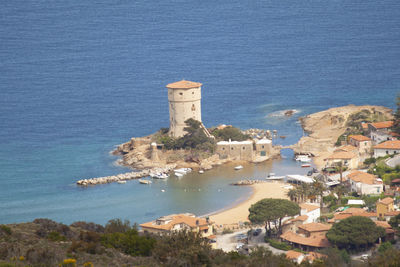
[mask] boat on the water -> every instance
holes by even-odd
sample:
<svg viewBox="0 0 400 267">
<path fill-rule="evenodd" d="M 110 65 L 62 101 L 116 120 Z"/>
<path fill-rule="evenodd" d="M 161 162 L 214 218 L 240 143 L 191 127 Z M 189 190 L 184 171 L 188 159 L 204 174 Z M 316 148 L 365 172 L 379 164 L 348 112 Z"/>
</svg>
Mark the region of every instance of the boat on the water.
<svg viewBox="0 0 400 267">
<path fill-rule="evenodd" d="M 311 158 L 307 155 L 297 155 L 295 159 L 297 160 L 295 161 L 306 162 L 311 162 Z"/>
<path fill-rule="evenodd" d="M 158 179 L 167 179 L 168 177 L 169 176 L 165 173 L 161 173 L 154 175 L 153 178 Z"/>
<path fill-rule="evenodd" d="M 179 173 L 186 174 L 192 171 L 192 169 L 190 168 L 181 168 L 179 169 L 175 169 L 174 171 L 175 173 Z"/>
<path fill-rule="evenodd" d="M 185 174 L 178 172 L 174 172 L 175 176 L 180 177 L 181 177 Z"/>
<path fill-rule="evenodd" d="M 302 164 L 301 166 L 302 168 L 306 168 L 311 167 L 311 164 Z"/>
<path fill-rule="evenodd" d="M 153 182 L 149 180 L 139 179 L 139 183 L 142 184 L 150 184 Z"/>
<path fill-rule="evenodd" d="M 265 179 L 268 180 L 280 180 L 285 178 L 285 176 L 276 176 L 275 173 L 269 173 Z"/>
<path fill-rule="evenodd" d="M 203 170 L 198 170 L 200 171 L 197 173 L 202 174 L 205 172 Z"/>
<path fill-rule="evenodd" d="M 243 166 L 241 165 L 237 166 L 235 166 L 234 169 L 237 170 L 243 169 Z"/>
<path fill-rule="evenodd" d="M 126 181 L 123 180 L 121 181 L 116 182 L 119 184 L 126 184 Z"/>
</svg>

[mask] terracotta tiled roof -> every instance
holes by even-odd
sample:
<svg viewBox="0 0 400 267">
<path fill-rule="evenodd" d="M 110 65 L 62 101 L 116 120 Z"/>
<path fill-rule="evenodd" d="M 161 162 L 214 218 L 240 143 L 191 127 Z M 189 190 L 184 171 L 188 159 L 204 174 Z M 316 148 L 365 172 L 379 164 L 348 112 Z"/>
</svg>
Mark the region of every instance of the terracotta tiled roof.
<svg viewBox="0 0 400 267">
<path fill-rule="evenodd" d="M 396 216 L 400 214 L 400 211 L 392 211 L 385 213 L 384 216 Z"/>
<path fill-rule="evenodd" d="M 373 217 L 376 217 L 377 215 L 376 213 L 372 212 L 367 212 L 363 209 L 359 208 L 349 208 L 344 211 L 335 213 L 334 216 L 334 220 L 342 220 L 352 216 Z"/>
<path fill-rule="evenodd" d="M 388 133 L 394 137 L 400 137 L 400 134 L 394 132 L 390 132 Z"/>
<path fill-rule="evenodd" d="M 328 231 L 332 226 L 333 225 L 318 223 L 307 223 L 309 224 L 304 224 L 297 227 L 300 229 L 302 229 L 309 232 L 315 232 Z"/>
<path fill-rule="evenodd" d="M 300 216 L 299 216 L 295 218 L 292 219 L 292 221 L 305 221 L 309 218 L 308 217 L 307 215 L 302 215 Z"/>
<path fill-rule="evenodd" d="M 400 140 L 392 140 L 390 141 L 386 141 L 375 146 L 374 145 L 374 149 L 400 149 Z"/>
<path fill-rule="evenodd" d="M 301 256 L 303 256 L 303 253 L 297 251 L 291 250 L 290 250 L 286 252 L 286 257 L 290 259 L 296 259 L 296 260 Z"/>
<path fill-rule="evenodd" d="M 396 179 L 395 179 L 390 182 L 394 183 L 400 183 L 400 178 Z"/>
<path fill-rule="evenodd" d="M 383 183 L 377 180 L 375 176 L 371 174 L 365 172 L 359 171 L 356 170 L 351 173 L 347 175 L 347 178 L 352 180 L 356 182 L 360 182 L 366 184 L 371 184 L 369 185 Z"/>
<path fill-rule="evenodd" d="M 293 243 L 300 244 L 308 246 L 317 247 L 321 248 L 322 247 L 329 247 L 330 245 L 329 241 L 328 240 L 325 236 L 319 235 L 314 235 L 310 237 L 304 237 L 296 234 L 290 231 L 289 231 L 279 236 L 283 239 Z"/>
<path fill-rule="evenodd" d="M 149 228 L 168 231 L 172 229 L 176 224 L 181 224 L 181 223 L 185 224 L 191 228 L 196 228 L 197 226 L 201 228 L 208 227 L 209 223 L 207 223 L 206 219 L 190 216 L 186 214 L 174 214 L 168 216 L 162 217 L 157 220 L 141 224 L 139 225 L 143 228 Z M 168 223 L 162 224 L 157 224 L 157 222 L 161 219 L 166 219 Z"/>
<path fill-rule="evenodd" d="M 327 159 L 351 159 L 356 157 L 356 155 L 354 153 L 345 151 L 337 151 L 339 152 L 335 152 L 328 157 Z"/>
<path fill-rule="evenodd" d="M 388 205 L 394 202 L 395 201 L 391 198 L 389 197 L 387 197 L 383 199 L 378 202 L 379 203 L 381 203 L 385 205 Z"/>
<path fill-rule="evenodd" d="M 166 87 L 168 88 L 175 89 L 187 89 L 196 88 L 202 86 L 202 84 L 200 83 L 190 81 L 182 80 L 180 81 L 168 84 Z"/>
<path fill-rule="evenodd" d="M 339 147 L 333 152 L 341 152 L 339 151 L 350 152 L 356 151 L 358 150 L 357 147 L 350 145 L 347 145 Z"/>
<path fill-rule="evenodd" d="M 361 127 L 364 129 L 368 129 L 368 123 L 361 123 Z"/>
<path fill-rule="evenodd" d="M 377 129 L 389 128 L 393 126 L 393 121 L 383 121 L 385 122 L 380 122 L 370 123 L 370 125 L 371 125 Z"/>
<path fill-rule="evenodd" d="M 357 141 L 371 141 L 371 139 L 365 136 L 361 135 L 350 135 L 349 138 L 352 139 L 356 140 Z"/>
<path fill-rule="evenodd" d="M 306 259 L 310 261 L 311 262 L 315 260 L 316 259 L 325 258 L 328 256 L 320 253 L 314 252 L 310 252 L 306 255 Z"/>
<path fill-rule="evenodd" d="M 304 209 L 308 211 L 306 212 L 309 212 L 314 210 L 319 209 L 319 206 L 309 204 L 305 203 L 303 203 L 299 205 L 301 209 Z"/>
</svg>

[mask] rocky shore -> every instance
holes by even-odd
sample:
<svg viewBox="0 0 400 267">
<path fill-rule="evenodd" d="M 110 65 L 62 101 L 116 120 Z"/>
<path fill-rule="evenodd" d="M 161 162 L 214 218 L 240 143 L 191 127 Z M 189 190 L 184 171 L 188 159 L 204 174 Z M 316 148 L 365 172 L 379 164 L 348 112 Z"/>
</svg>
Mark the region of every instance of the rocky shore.
<svg viewBox="0 0 400 267">
<path fill-rule="evenodd" d="M 388 119 L 392 119 L 392 110 L 382 106 L 373 106 L 369 105 L 361 106 L 350 105 L 346 106 L 333 108 L 306 116 L 299 119 L 304 130 L 308 135 L 301 138 L 297 144 L 290 146 L 297 154 L 310 154 L 314 156 L 313 161 L 318 168 L 322 168 L 324 165 L 324 160 L 335 148 L 335 144 L 339 137 L 351 128 L 350 126 L 352 118 L 358 113 L 364 111 L 368 111 L 371 115 L 371 117 L 378 118 L 382 120 Z"/>
<path fill-rule="evenodd" d="M 231 184 L 231 185 L 238 186 L 244 186 L 251 185 L 255 184 L 269 182 L 265 180 L 259 180 L 243 179 L 245 180 L 241 180 Z"/>
<path fill-rule="evenodd" d="M 161 168 L 157 168 L 147 169 L 140 171 L 135 172 L 135 171 L 116 175 L 112 176 L 101 177 L 88 179 L 84 179 L 77 181 L 77 185 L 84 186 L 96 185 L 100 184 L 104 184 L 128 180 L 137 179 L 148 176 L 152 173 L 167 173 L 174 169 L 176 166 L 176 164 L 171 164 Z"/>
</svg>

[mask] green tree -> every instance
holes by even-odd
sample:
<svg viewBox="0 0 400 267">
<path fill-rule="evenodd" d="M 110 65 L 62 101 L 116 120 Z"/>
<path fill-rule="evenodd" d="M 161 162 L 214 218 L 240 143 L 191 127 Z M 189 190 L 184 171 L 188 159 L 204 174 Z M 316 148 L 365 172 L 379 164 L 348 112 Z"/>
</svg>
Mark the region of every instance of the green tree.
<svg viewBox="0 0 400 267">
<path fill-rule="evenodd" d="M 253 223 L 258 224 L 262 223 L 265 224 L 265 228 L 269 237 L 273 230 L 271 226 L 272 222 L 274 224 L 276 233 L 280 235 L 282 228 L 282 219 L 287 216 L 293 216 L 299 214 L 300 210 L 299 205 L 295 203 L 288 200 L 283 199 L 279 199 L 265 198 L 252 205 L 249 209 L 249 220 Z"/>
<path fill-rule="evenodd" d="M 325 192 L 326 188 L 323 182 L 319 181 L 320 180 L 315 179 L 312 185 L 313 194 L 319 196 L 320 198 L 320 207 L 322 213 L 323 203 L 323 193 Z"/>
<path fill-rule="evenodd" d="M 246 140 L 250 138 L 250 136 L 248 135 L 243 134 L 241 130 L 238 128 L 230 126 L 229 126 L 222 129 L 218 129 L 216 128 L 210 133 L 214 136 L 219 140 L 223 140 L 227 141 L 230 139 L 233 141 L 242 141 Z"/>
<path fill-rule="evenodd" d="M 368 266 L 373 267 L 377 266 L 394 267 L 400 266 L 400 250 L 393 248 L 389 248 L 382 253 L 378 253 L 374 256 L 368 259 Z"/>
<path fill-rule="evenodd" d="M 400 93 L 397 97 L 396 106 L 397 104 L 397 109 L 395 113 L 394 114 L 394 121 L 393 126 L 392 128 L 393 132 L 400 134 Z"/>
<path fill-rule="evenodd" d="M 357 216 L 352 216 L 341 221 L 333 225 L 326 235 L 329 241 L 335 245 L 340 248 L 353 249 L 359 250 L 361 248 L 366 248 L 378 240 L 378 238 L 385 236 L 385 232 L 384 228 L 376 226 L 376 224 L 370 219 L 365 217 Z"/>
</svg>

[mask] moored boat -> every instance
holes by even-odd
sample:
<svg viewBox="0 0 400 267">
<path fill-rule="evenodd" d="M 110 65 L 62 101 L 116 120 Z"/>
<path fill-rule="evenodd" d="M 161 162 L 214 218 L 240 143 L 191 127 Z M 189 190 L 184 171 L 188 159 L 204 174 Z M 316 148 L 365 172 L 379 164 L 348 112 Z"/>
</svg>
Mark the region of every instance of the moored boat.
<svg viewBox="0 0 400 267">
<path fill-rule="evenodd" d="M 149 180 L 139 179 L 139 183 L 144 184 L 150 184 L 153 182 Z"/>
<path fill-rule="evenodd" d="M 123 180 L 121 181 L 117 181 L 118 184 L 125 184 L 127 182 Z"/>
<path fill-rule="evenodd" d="M 237 170 L 243 169 L 243 166 L 241 165 L 237 166 L 235 166 L 234 169 Z"/>
<path fill-rule="evenodd" d="M 301 166 L 302 168 L 306 168 L 311 167 L 311 164 L 302 164 Z"/>
</svg>

